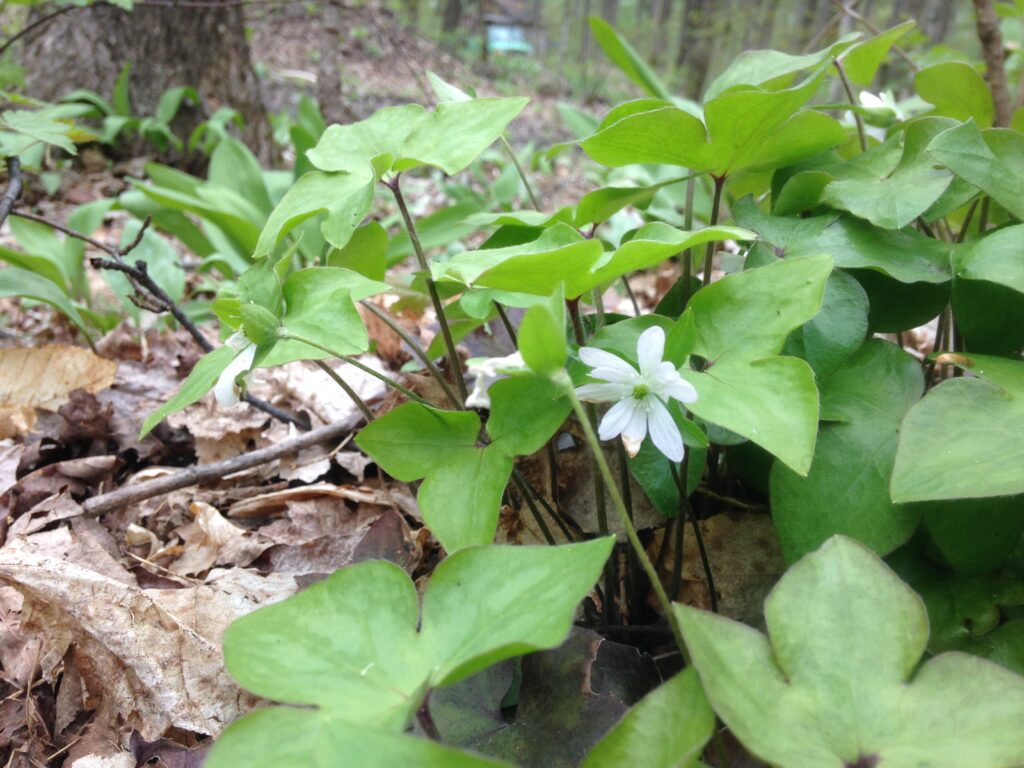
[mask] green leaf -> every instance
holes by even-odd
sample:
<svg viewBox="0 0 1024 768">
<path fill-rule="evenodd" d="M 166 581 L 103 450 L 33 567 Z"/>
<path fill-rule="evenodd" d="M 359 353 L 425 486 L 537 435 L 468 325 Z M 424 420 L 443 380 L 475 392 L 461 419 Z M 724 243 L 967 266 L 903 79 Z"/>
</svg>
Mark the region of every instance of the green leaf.
<svg viewBox="0 0 1024 768">
<path fill-rule="evenodd" d="M 668 106 L 622 116 L 580 144 L 596 162 L 614 167 L 636 163 L 656 163 L 682 166 L 721 177 L 747 170 L 770 169 L 788 165 L 846 141 L 846 132 L 836 121 L 817 112 L 797 112 L 811 97 L 820 83 L 819 77 L 791 89 L 775 91 L 755 90 L 730 91 L 707 103 L 704 109 L 704 121 L 678 107 Z"/>
<path fill-rule="evenodd" d="M 822 202 L 850 212 L 884 229 L 902 229 L 930 208 L 948 188 L 953 178 L 945 169 L 935 168 L 935 162 L 925 151 L 930 141 L 949 127 L 951 121 L 944 118 L 923 118 L 912 123 L 906 130 L 902 157 L 893 170 L 881 177 L 869 167 L 855 176 L 830 182 L 825 188 L 821 198 Z M 860 157 L 867 157 L 870 152 L 887 151 L 883 145 Z"/>
<path fill-rule="evenodd" d="M 137 261 L 145 262 L 148 275 L 175 301 L 180 303 L 185 293 L 186 273 L 179 263 L 179 256 L 167 240 L 155 231 L 147 229 L 138 245 L 126 257 L 126 261 L 133 264 Z M 120 297 L 126 310 L 137 317 L 139 310 L 128 299 L 135 291 L 124 274 L 108 270 L 103 273 L 104 278 Z M 125 223 L 121 238 L 121 247 L 126 247 L 135 240 L 143 223 L 134 219 Z"/>
<path fill-rule="evenodd" d="M 1006 768 L 1024 762 L 1024 735 L 1016 725 L 1024 715 L 1024 679 L 988 661 L 956 653 L 943 654 L 925 662 L 910 679 L 928 642 L 928 619 L 920 599 L 864 545 L 838 535 L 790 568 L 766 600 L 765 615 L 770 639 L 737 622 L 684 606 L 675 606 L 686 640 L 710 703 L 732 732 L 757 758 L 789 768 L 815 768 L 863 765 L 905 766 L 938 765 Z"/>
<path fill-rule="evenodd" d="M 763 86 L 770 89 L 787 87 L 798 73 L 817 68 L 847 48 L 860 37 L 859 33 L 852 33 L 844 36 L 830 46 L 816 52 L 800 55 L 791 55 L 777 50 L 755 50 L 742 52 L 708 87 L 705 93 L 705 101 L 711 101 L 721 94 L 738 86 Z"/>
<path fill-rule="evenodd" d="M 777 462 L 771 471 L 770 490 L 773 517 L 786 558 L 791 562 L 812 551 L 837 532 L 855 538 L 884 555 L 906 542 L 917 527 L 921 511 L 891 503 L 889 489 L 901 422 L 909 409 L 920 398 L 924 385 L 920 366 L 914 358 L 888 342 L 873 339 L 821 383 L 822 423 L 809 473 L 804 478 Z"/>
<path fill-rule="evenodd" d="M 183 409 L 196 402 L 212 389 L 221 374 L 238 354 L 235 350 L 227 346 L 222 346 L 207 354 L 199 360 L 173 397 L 149 415 L 143 424 L 140 434 L 140 439 L 145 436 L 168 415 Z M 0 273 L 0 281 L 6 271 Z"/>
<path fill-rule="evenodd" d="M 589 752 L 581 768 L 620 768 L 631 764 L 648 768 L 684 768 L 695 765 L 706 743 L 710 740 L 715 724 L 714 714 L 705 697 L 695 670 L 690 668 L 668 680 L 633 706 L 619 724 Z"/>
<path fill-rule="evenodd" d="M 833 257 L 837 268 L 874 270 L 904 283 L 947 283 L 951 277 L 950 256 L 954 246 L 924 236 L 912 230 L 896 231 L 882 229 L 853 217 L 830 214 L 803 219 L 794 217 L 772 216 L 759 210 L 748 198 L 735 205 L 732 210 L 737 223 L 758 233 L 762 240 L 776 247 L 777 255 L 790 259 L 800 256 L 812 256 L 827 252 Z"/>
<path fill-rule="evenodd" d="M 383 560 L 349 566 L 287 600 L 253 612 L 234 622 L 224 635 L 226 667 L 239 683 L 258 695 L 288 704 L 319 706 L 319 714 L 330 719 L 401 732 L 429 689 L 450 684 L 498 661 L 533 650 L 554 647 L 566 638 L 576 605 L 593 586 L 610 551 L 613 539 L 556 547 L 486 547 L 466 549 L 449 556 L 434 571 L 420 603 L 414 584 L 400 568 Z"/>
<path fill-rule="evenodd" d="M 962 573 L 981 573 L 999 568 L 1017 547 L 1024 529 L 1024 496 L 1012 496 L 969 500 L 961 499 L 930 502 L 914 505 L 920 508 L 925 527 L 932 541 L 950 566 Z"/>
<path fill-rule="evenodd" d="M 47 116 L 46 111 L 8 110 L 0 113 L 0 124 L 7 132 L 0 133 L 0 153 L 6 156 L 18 155 L 40 142 L 57 146 L 72 155 L 77 154 L 76 146 L 69 136 L 71 125 Z"/>
<path fill-rule="evenodd" d="M 995 114 L 993 100 L 987 84 L 982 76 L 971 66 L 963 62 L 949 61 L 933 65 L 920 70 L 914 76 L 914 86 L 921 98 L 936 107 L 932 114 L 950 117 L 962 122 L 972 119 L 982 128 L 991 128 Z"/>
<path fill-rule="evenodd" d="M 946 355 L 944 359 L 973 374 L 973 378 L 954 378 L 941 383 L 910 411 L 903 423 L 891 485 L 892 499 L 899 502 L 938 500 L 957 498 L 983 498 L 1024 493 L 1024 442 L 1020 438 L 1024 425 L 1024 361 L 973 355 Z"/>
<path fill-rule="evenodd" d="M 282 291 L 287 308 L 282 321 L 283 332 L 318 343 L 340 355 L 355 355 L 369 350 L 369 335 L 353 302 L 390 289 L 387 284 L 371 280 L 356 272 L 338 267 L 312 267 L 295 272 L 285 281 Z M 269 367 L 303 359 L 320 359 L 330 356 L 326 352 L 295 340 L 282 340 L 260 363 L 260 367 Z"/>
<path fill-rule="evenodd" d="M 1016 225 L 994 231 L 970 244 L 959 247 L 955 252 L 953 261 L 955 272 L 950 299 L 957 325 L 966 345 L 973 352 L 1002 355 L 1012 355 L 1024 345 L 1024 226 Z"/>
<path fill-rule="evenodd" d="M 0 297 L 23 297 L 46 303 L 63 314 L 89 338 L 85 322 L 64 291 L 47 278 L 19 267 L 8 267 L 0 270 Z"/>
<path fill-rule="evenodd" d="M 1004 129 L 990 129 L 982 132 L 972 120 L 943 132 L 933 139 L 926 149 L 929 154 L 948 168 L 958 177 L 982 190 L 1019 220 L 1024 220 L 1024 135 L 1015 131 Z"/>
<path fill-rule="evenodd" d="M 699 399 L 688 407 L 697 416 L 744 436 L 765 448 L 799 473 L 805 474 L 810 466 L 814 448 L 818 414 L 817 391 L 812 370 L 804 361 L 793 358 L 776 358 L 790 332 L 813 318 L 821 307 L 825 284 L 831 270 L 830 257 L 810 257 L 803 259 L 789 260 L 728 276 L 700 290 L 690 301 L 697 333 L 693 352 L 710 362 L 702 371 L 685 370 L 680 373 L 697 388 Z"/>
<path fill-rule="evenodd" d="M 518 337 L 518 345 L 524 361 L 535 372 L 546 375 L 550 375 L 564 368 L 567 354 L 565 311 L 563 293 L 560 286 L 552 295 L 549 300 L 533 306 L 528 309 L 520 325 Z"/>
<path fill-rule="evenodd" d="M 571 405 L 561 389 L 547 378 L 533 375 L 517 376 L 496 381 L 490 388 L 491 413 L 487 423 L 487 431 L 496 444 L 508 455 L 530 455 L 540 450 L 564 422 L 571 409 Z M 530 404 L 528 410 L 522 406 L 526 403 Z"/>
<path fill-rule="evenodd" d="M 248 768 L 279 768 L 283 766 L 302 766 L 306 768 L 333 768 L 338 765 L 339 756 L 361 768 L 389 768 L 404 765 L 426 768 L 496 768 L 509 765 L 446 747 L 435 742 L 351 724 L 318 711 L 273 707 L 256 711 L 231 724 L 215 743 L 204 763 L 209 768 L 231 768 L 244 765 Z"/>
<path fill-rule="evenodd" d="M 324 171 L 364 172 L 372 166 L 377 178 L 390 171 L 400 172 L 424 165 L 434 166 L 452 175 L 466 167 L 504 132 L 506 126 L 524 107 L 528 100 L 522 98 L 492 99 L 442 102 L 434 112 L 428 112 L 418 105 L 383 108 L 366 120 L 347 126 L 333 125 L 326 130 L 315 148 L 309 151 L 308 156 L 316 167 Z"/>
<path fill-rule="evenodd" d="M 249 201 L 265 216 L 269 215 L 274 208 L 264 180 L 262 168 L 254 154 L 238 139 L 228 136 L 217 145 L 210 158 L 208 178 L 210 183 L 232 190 Z"/>
<path fill-rule="evenodd" d="M 630 79 L 650 95 L 663 99 L 670 100 L 672 96 L 666 87 L 628 41 L 621 37 L 609 23 L 599 17 L 590 16 L 588 21 L 593 35 L 607 57 Z"/>
<path fill-rule="evenodd" d="M 344 247 L 369 210 L 373 199 L 374 185 L 372 174 L 364 169 L 348 173 L 328 173 L 313 171 L 304 175 L 288 191 L 269 216 L 256 244 L 254 255 L 258 257 L 272 252 L 287 233 L 312 216 L 325 214 L 320 230 L 327 242 L 336 248 Z"/>
<path fill-rule="evenodd" d="M 386 254 L 388 239 L 386 230 L 376 221 L 371 221 L 355 230 L 347 244 L 342 248 L 333 250 L 328 254 L 327 261 L 328 266 L 348 268 L 373 280 L 381 281 L 385 279 L 387 265 Z"/>
<path fill-rule="evenodd" d="M 870 85 L 891 47 L 908 31 L 915 26 L 914 20 L 909 20 L 881 32 L 869 39 L 855 44 L 846 50 L 841 56 L 844 70 L 849 80 L 853 83 L 863 86 Z"/>
<path fill-rule="evenodd" d="M 1006 286 L 1020 293 L 1024 293 L 1024 224 L 1008 227 L 989 233 L 971 245 L 956 251 L 956 278 L 970 280 L 982 280 Z"/>
<path fill-rule="evenodd" d="M 789 336 L 783 350 L 785 354 L 801 357 L 809 362 L 818 379 L 833 372 L 860 347 L 868 333 L 868 320 L 869 304 L 867 295 L 859 283 L 845 272 L 835 270 L 827 280 L 821 309 L 813 318 Z"/>
</svg>

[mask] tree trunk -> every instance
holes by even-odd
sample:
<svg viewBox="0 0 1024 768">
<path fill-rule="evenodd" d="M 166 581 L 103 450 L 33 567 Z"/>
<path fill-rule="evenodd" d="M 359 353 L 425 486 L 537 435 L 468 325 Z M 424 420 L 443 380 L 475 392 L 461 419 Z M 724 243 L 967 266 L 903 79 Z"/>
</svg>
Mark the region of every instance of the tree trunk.
<svg viewBox="0 0 1024 768">
<path fill-rule="evenodd" d="M 711 38 L 714 4 L 709 0 L 686 0 L 682 17 L 682 24 L 679 37 L 676 64 L 677 68 L 685 69 L 686 94 L 691 98 L 700 100 L 710 66 L 712 54 Z"/>
<path fill-rule="evenodd" d="M 221 105 L 235 108 L 245 119 L 244 139 L 263 161 L 268 161 L 274 150 L 245 32 L 242 6 L 236 3 L 222 7 L 183 8 L 138 6 L 129 13 L 112 6 L 97 5 L 65 13 L 40 28 L 39 33 L 26 40 L 22 54 L 28 91 L 38 98 L 53 101 L 74 88 L 88 88 L 110 99 L 116 79 L 126 63 L 132 63 L 129 88 L 133 115 L 152 116 L 163 93 L 174 86 L 193 86 L 205 103 L 200 109 L 183 107 L 172 128 L 186 140 L 194 127 Z M 42 17 L 47 12 L 36 10 L 29 19 Z"/>
<path fill-rule="evenodd" d="M 460 23 L 462 14 L 462 5 L 461 0 L 447 0 L 444 13 L 442 29 L 444 33 L 449 34 L 453 33 L 458 27 Z"/>
<path fill-rule="evenodd" d="M 660 0 L 657 11 L 656 26 L 653 44 L 653 49 L 650 57 L 652 65 L 658 66 L 663 59 L 668 46 L 668 28 L 672 11 L 673 0 Z"/>
<path fill-rule="evenodd" d="M 327 124 L 348 122 L 354 117 L 343 102 L 341 87 L 341 34 L 343 26 L 341 0 L 323 0 L 324 4 L 322 22 L 319 32 L 321 57 L 317 63 L 317 85 L 316 94 L 322 113 Z"/>
<path fill-rule="evenodd" d="M 602 0 L 601 9 L 601 15 L 608 23 L 614 25 L 617 20 L 619 8 L 619 0 Z"/>
</svg>

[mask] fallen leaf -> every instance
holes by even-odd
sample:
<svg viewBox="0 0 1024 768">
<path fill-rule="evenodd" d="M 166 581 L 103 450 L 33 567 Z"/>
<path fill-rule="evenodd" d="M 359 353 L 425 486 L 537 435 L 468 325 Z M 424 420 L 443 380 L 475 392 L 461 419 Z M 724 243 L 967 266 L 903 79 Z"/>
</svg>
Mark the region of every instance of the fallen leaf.
<svg viewBox="0 0 1024 768">
<path fill-rule="evenodd" d="M 67 402 L 70 391 L 81 388 L 94 393 L 106 388 L 114 381 L 118 363 L 99 357 L 87 349 L 61 345 L 48 345 L 44 347 L 4 349 L 0 350 L 0 439 L 24 434 L 36 423 L 35 408 L 54 410 Z"/>
<path fill-rule="evenodd" d="M 246 531 L 227 520 L 214 506 L 201 502 L 193 502 L 188 509 L 195 520 L 177 531 L 184 543 L 184 552 L 177 560 L 168 566 L 169 571 L 178 575 L 197 575 L 207 571 L 216 564 L 227 565 L 247 566 L 275 542 L 255 532 Z"/>
</svg>

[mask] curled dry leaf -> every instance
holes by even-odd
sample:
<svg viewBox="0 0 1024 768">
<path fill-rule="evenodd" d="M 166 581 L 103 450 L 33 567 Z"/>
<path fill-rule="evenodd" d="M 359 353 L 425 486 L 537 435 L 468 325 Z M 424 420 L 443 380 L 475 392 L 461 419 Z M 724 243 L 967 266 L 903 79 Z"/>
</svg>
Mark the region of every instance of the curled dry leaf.
<svg viewBox="0 0 1024 768">
<path fill-rule="evenodd" d="M 247 566 L 274 542 L 256 533 L 247 531 L 230 522 L 214 507 L 203 502 L 193 502 L 188 510 L 195 520 L 179 529 L 178 533 L 184 541 L 184 553 L 167 569 L 176 575 L 197 575 L 207 571 L 216 564 L 227 565 Z"/>
<path fill-rule="evenodd" d="M 46 643 L 40 667 L 49 676 L 70 649 L 91 701 L 97 701 L 106 718 L 117 716 L 148 739 L 155 739 L 171 727 L 215 735 L 252 705 L 252 698 L 240 690 L 225 672 L 218 640 L 227 623 L 263 603 L 282 598 L 294 591 L 294 580 L 268 581 L 255 576 L 243 584 L 220 580 L 188 590 L 142 590 L 73 563 L 27 551 L 6 548 L 0 551 L 0 580 L 20 591 L 24 598 L 22 626 L 41 629 Z"/>
<path fill-rule="evenodd" d="M 106 388 L 114 381 L 118 363 L 100 357 L 86 349 L 61 345 L 48 345 L 43 347 L 6 349 L 0 351 L 0 439 L 26 434 L 36 421 L 35 408 L 55 410 L 67 402 L 70 391 L 81 388 L 94 393 Z"/>
</svg>

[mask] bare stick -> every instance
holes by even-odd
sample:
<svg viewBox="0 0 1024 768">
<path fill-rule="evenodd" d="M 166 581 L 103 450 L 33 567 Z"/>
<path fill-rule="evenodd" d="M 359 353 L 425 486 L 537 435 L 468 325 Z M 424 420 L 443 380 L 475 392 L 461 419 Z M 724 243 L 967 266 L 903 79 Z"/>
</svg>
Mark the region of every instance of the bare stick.
<svg viewBox="0 0 1024 768">
<path fill-rule="evenodd" d="M 22 190 L 22 180 L 20 162 L 18 156 L 11 156 L 6 159 L 8 178 L 8 182 L 7 187 L 2 197 L 0 197 L 0 227 L 5 222 L 15 202 L 20 195 Z"/>
<path fill-rule="evenodd" d="M 1011 121 L 1012 103 L 1008 88 L 1005 67 L 1005 55 L 998 17 L 991 0 L 974 0 L 977 34 L 981 43 L 983 56 L 986 63 L 986 78 L 990 87 L 995 108 L 995 126 L 1008 127 Z"/>
<path fill-rule="evenodd" d="M 306 432 L 279 443 L 225 460 L 205 465 L 197 465 L 164 477 L 132 485 L 128 485 L 111 492 L 88 499 L 82 506 L 86 515 L 101 515 L 141 501 L 194 485 L 220 479 L 230 474 L 264 464 L 311 446 L 338 438 L 352 430 L 354 423 L 350 420 L 337 422 Z"/>
<path fill-rule="evenodd" d="M 166 292 L 149 274 L 146 263 L 138 259 L 133 266 L 125 262 L 125 257 L 140 244 L 151 221 L 150 217 L 146 218 L 134 240 L 122 249 L 102 242 L 58 222 L 23 210 L 14 210 L 10 214 L 46 225 L 71 237 L 82 241 L 107 254 L 110 258 L 95 257 L 89 260 L 94 268 L 121 272 L 127 276 L 137 294 L 133 301 L 138 305 L 155 313 L 168 312 L 186 330 L 201 349 L 208 354 L 215 348 L 210 341 Z M 240 398 L 245 402 L 275 418 L 304 430 L 311 428 L 308 418 L 300 418 L 247 393 Z"/>
</svg>

